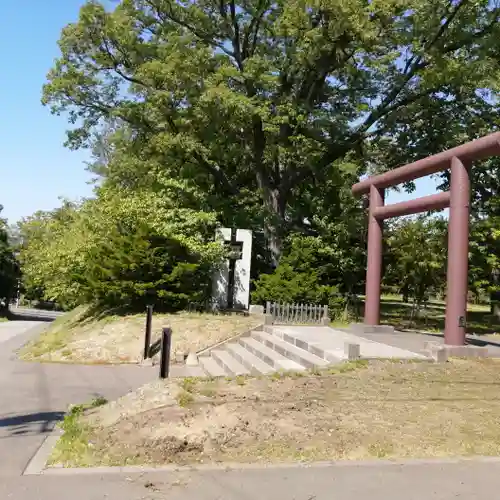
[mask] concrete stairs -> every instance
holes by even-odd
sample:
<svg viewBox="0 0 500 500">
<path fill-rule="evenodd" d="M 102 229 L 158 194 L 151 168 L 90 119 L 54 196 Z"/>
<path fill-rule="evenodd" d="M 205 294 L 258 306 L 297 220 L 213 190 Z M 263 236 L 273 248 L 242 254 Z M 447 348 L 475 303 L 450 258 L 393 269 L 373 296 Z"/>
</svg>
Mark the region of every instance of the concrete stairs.
<svg viewBox="0 0 500 500">
<path fill-rule="evenodd" d="M 240 337 L 234 340 L 205 351 L 198 359 L 200 368 L 209 376 L 220 377 L 224 376 L 253 375 L 267 374 L 278 371 L 302 371 L 313 368 L 322 368 L 342 361 L 342 356 L 336 357 L 329 354 L 328 358 L 324 357 L 322 352 L 318 351 L 314 353 L 309 351 L 309 346 L 292 335 L 286 335 L 276 327 L 265 326 L 263 330 L 254 330 L 248 335 Z"/>
</svg>

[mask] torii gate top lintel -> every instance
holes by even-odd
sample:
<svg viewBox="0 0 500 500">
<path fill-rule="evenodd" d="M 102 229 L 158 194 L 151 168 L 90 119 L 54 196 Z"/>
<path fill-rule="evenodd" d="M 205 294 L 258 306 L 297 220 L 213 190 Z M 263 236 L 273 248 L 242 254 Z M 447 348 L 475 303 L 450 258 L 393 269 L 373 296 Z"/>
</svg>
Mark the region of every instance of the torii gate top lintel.
<svg viewBox="0 0 500 500">
<path fill-rule="evenodd" d="M 500 154 L 500 132 L 496 132 L 481 138 L 431 156 L 416 161 L 412 163 L 375 176 L 370 177 L 359 182 L 352 187 L 353 194 L 358 195 L 369 193 L 371 184 L 378 188 L 385 188 L 394 186 L 398 184 L 414 180 L 450 168 L 452 158 L 458 158 L 461 162 L 466 164 L 471 161 L 495 156 Z"/>
<path fill-rule="evenodd" d="M 500 131 L 473 141 L 387 172 L 362 180 L 352 187 L 353 194 L 358 195 L 370 193 L 368 236 L 368 256 L 366 282 L 365 325 L 378 325 L 380 318 L 380 288 L 382 264 L 382 238 L 383 220 L 387 218 L 450 207 L 448 239 L 447 298 L 446 309 L 445 344 L 458 345 L 465 345 L 468 272 L 468 243 L 470 190 L 469 167 L 472 161 L 500 155 Z M 384 189 L 439 172 L 449 168 L 451 172 L 450 191 L 423 197 L 413 200 L 384 206 Z"/>
</svg>

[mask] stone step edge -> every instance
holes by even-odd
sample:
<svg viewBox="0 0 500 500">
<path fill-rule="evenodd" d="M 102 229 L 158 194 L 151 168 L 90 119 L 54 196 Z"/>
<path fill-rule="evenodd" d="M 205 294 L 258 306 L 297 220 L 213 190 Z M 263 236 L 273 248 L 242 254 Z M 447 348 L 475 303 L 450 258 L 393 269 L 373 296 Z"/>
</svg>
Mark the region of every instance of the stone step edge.
<svg viewBox="0 0 500 500">
<path fill-rule="evenodd" d="M 272 373 L 275 369 L 272 365 L 268 363 L 248 349 L 243 344 L 238 342 L 229 344 L 225 348 L 230 351 L 231 355 L 241 363 L 244 366 L 249 370 L 252 375 L 259 375 Z M 240 355 L 238 347 L 239 348 L 244 351 L 245 355 Z M 249 359 L 246 359 L 245 356 L 248 356 Z M 255 361 L 251 360 L 255 357 Z M 262 370 L 263 367 L 265 371 Z"/>
<path fill-rule="evenodd" d="M 207 377 L 225 377 L 230 375 L 217 363 L 217 361 L 210 356 L 206 355 L 208 356 L 204 356 L 200 357 L 200 365 L 206 374 Z M 205 366 L 205 363 L 211 364 L 212 363 L 216 365 L 216 366 L 222 373 L 215 375 L 209 371 L 212 368 Z"/>
<path fill-rule="evenodd" d="M 250 371 L 242 364 L 235 358 L 234 358 L 230 352 L 224 349 L 216 349 L 211 351 L 211 358 L 230 376 L 246 375 L 250 375 Z M 239 366 L 231 367 L 223 357 L 227 357 L 231 358 L 231 362 Z"/>
<path fill-rule="evenodd" d="M 210 356 L 210 351 L 214 349 L 219 349 L 217 348 L 222 347 L 226 344 L 232 342 L 238 342 L 239 338 L 252 336 L 251 335 L 253 331 L 262 331 L 265 324 L 260 324 L 253 328 L 244 332 L 235 335 L 229 338 L 223 340 L 217 343 L 196 352 L 197 356 L 203 356 L 207 355 Z"/>
<path fill-rule="evenodd" d="M 248 337 L 247 339 L 243 338 L 239 340 L 239 343 L 246 349 L 272 367 L 276 371 L 282 370 L 284 369 L 289 370 L 302 371 L 306 368 L 296 362 L 292 362 L 297 366 L 292 368 L 285 366 L 287 361 L 292 361 L 257 339 L 253 337 Z M 257 345 L 248 344 L 247 341 L 252 341 Z M 271 355 L 267 353 L 273 353 Z"/>
<path fill-rule="evenodd" d="M 337 362 L 349 359 L 350 345 L 359 345 L 354 343 L 345 343 L 344 349 L 323 349 L 316 344 L 307 342 L 283 331 L 277 327 L 273 329 L 264 328 L 264 332 L 268 333 L 277 337 L 286 342 L 287 342 L 296 347 L 307 351 L 312 354 L 329 362 Z"/>
<path fill-rule="evenodd" d="M 314 354 L 306 350 L 289 343 L 285 341 L 276 335 L 270 334 L 266 332 L 256 332 L 256 335 L 252 337 L 286 358 L 295 362 L 307 368 L 321 367 L 327 365 L 329 361 Z M 310 358 L 312 356 L 325 363 L 314 364 L 316 360 Z M 286 345 L 290 346 L 288 351 Z M 281 353 L 280 348 L 285 351 Z"/>
</svg>

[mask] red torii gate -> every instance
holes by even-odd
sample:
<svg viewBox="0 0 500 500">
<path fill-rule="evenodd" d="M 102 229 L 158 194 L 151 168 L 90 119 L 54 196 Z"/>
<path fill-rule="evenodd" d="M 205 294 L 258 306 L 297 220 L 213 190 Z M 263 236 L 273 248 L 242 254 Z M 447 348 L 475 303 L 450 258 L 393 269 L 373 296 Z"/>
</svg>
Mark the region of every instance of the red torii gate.
<svg viewBox="0 0 500 500">
<path fill-rule="evenodd" d="M 470 188 L 469 169 L 472 161 L 500 155 L 500 131 L 465 144 L 376 176 L 370 177 L 354 185 L 352 191 L 354 195 L 369 194 L 368 254 L 366 280 L 365 325 L 380 325 L 380 292 L 382 261 L 382 243 L 383 221 L 388 218 L 417 213 L 434 209 L 450 208 L 448 231 L 448 251 L 445 338 L 445 345 L 465 345 L 468 277 L 468 251 Z M 442 171 L 449 168 L 451 172 L 450 191 L 423 197 L 413 200 L 384 206 L 385 189 L 399 184 Z"/>
</svg>

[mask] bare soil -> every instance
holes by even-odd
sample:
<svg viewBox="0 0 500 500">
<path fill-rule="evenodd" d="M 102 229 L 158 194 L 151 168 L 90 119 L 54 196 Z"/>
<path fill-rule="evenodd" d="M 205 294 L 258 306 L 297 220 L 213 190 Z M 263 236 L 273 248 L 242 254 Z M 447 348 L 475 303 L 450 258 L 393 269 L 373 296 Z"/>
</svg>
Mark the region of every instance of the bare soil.
<svg viewBox="0 0 500 500">
<path fill-rule="evenodd" d="M 328 371 L 302 374 L 290 373 L 257 378 L 211 379 L 186 379 L 182 381 L 156 382 L 81 417 L 78 421 L 77 431 L 64 436 L 57 445 L 51 463 L 67 466 L 224 462 L 274 462 L 377 458 L 438 457 L 477 455 L 498 455 L 500 451 L 500 435 L 499 360 L 457 360 L 445 364 L 377 362 L 344 364 Z"/>
<path fill-rule="evenodd" d="M 144 347 L 145 314 L 121 316 L 116 315 L 90 316 L 86 308 L 79 308 L 59 318 L 44 332 L 36 339 L 25 346 L 20 353 L 21 359 L 42 361 L 80 363 L 136 363 L 141 361 Z M 162 328 L 168 326 L 172 328 L 172 352 L 186 353 L 192 350 L 197 352 L 236 335 L 252 329 L 263 322 L 260 318 L 236 314 L 232 315 L 219 315 L 181 312 L 176 314 L 153 314 L 152 343 L 159 341 Z"/>
</svg>

